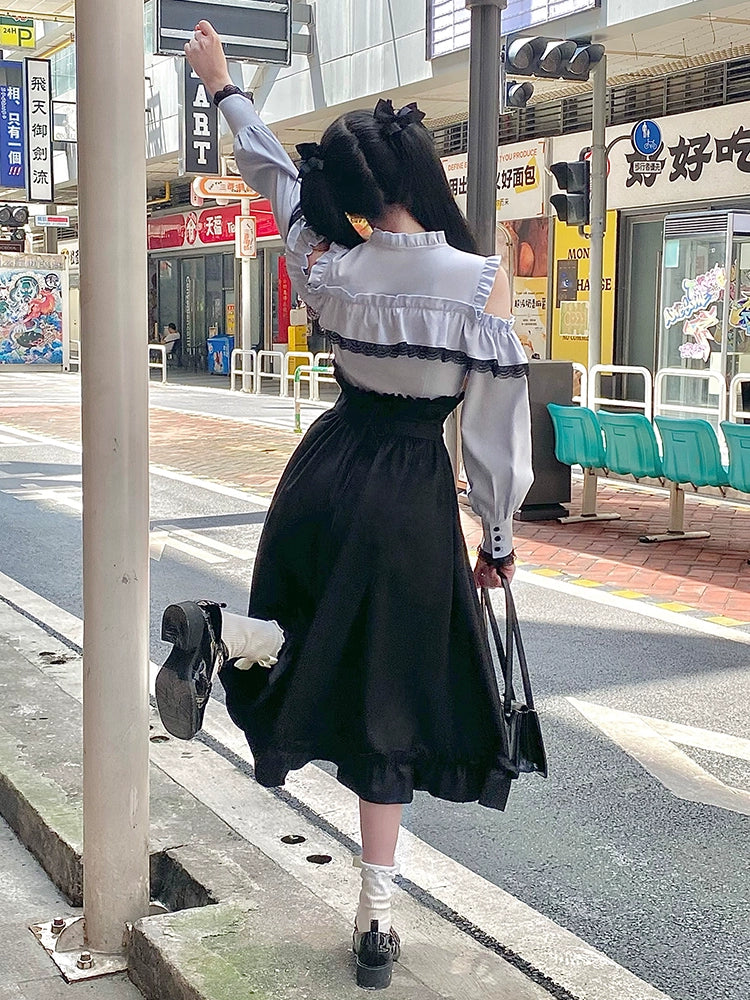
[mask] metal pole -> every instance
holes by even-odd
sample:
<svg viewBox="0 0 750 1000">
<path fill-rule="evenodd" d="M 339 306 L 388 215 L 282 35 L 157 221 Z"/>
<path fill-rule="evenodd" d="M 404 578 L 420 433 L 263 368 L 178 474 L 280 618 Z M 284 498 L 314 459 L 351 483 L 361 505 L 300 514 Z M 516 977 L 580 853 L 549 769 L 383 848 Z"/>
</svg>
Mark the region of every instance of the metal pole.
<svg viewBox="0 0 750 1000">
<path fill-rule="evenodd" d="M 601 362 L 602 296 L 604 243 L 606 219 L 607 152 L 606 147 L 607 67 L 605 55 L 593 69 L 593 110 L 592 133 L 591 188 L 591 214 L 589 314 L 588 370 Z"/>
<path fill-rule="evenodd" d="M 93 951 L 122 953 L 125 924 L 147 914 L 149 897 L 148 648 L 149 623 L 148 448 L 147 287 L 143 0 L 76 0 L 80 215 L 83 489 L 83 578 L 84 602 L 83 733 L 84 907 L 86 942 Z"/>
<path fill-rule="evenodd" d="M 241 312 L 240 319 L 240 347 L 244 350 L 251 349 L 253 340 L 251 319 L 252 315 L 252 286 L 251 277 L 252 259 L 243 257 L 240 264 L 241 280 L 240 284 L 241 294 L 240 308 Z M 242 198 L 241 203 L 241 214 L 248 217 L 251 213 L 251 199 Z"/>
<path fill-rule="evenodd" d="M 496 237 L 497 157 L 500 98 L 501 11 L 507 6 L 507 0 L 464 0 L 471 11 L 467 193 L 467 218 L 476 236 L 479 252 L 484 255 L 494 255 Z"/>
<path fill-rule="evenodd" d="M 58 231 L 56 228 L 47 226 L 44 231 L 44 253 L 56 254 L 58 251 Z M 46 211 L 47 215 L 57 215 L 57 207 L 54 203 L 46 206 Z"/>
</svg>

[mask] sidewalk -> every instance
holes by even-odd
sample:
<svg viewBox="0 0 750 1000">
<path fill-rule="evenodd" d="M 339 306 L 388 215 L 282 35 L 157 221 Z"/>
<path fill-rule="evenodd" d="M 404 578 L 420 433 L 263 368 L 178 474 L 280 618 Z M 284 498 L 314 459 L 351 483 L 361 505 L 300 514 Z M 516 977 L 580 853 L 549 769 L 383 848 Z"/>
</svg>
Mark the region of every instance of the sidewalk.
<svg viewBox="0 0 750 1000">
<path fill-rule="evenodd" d="M 54 966 L 28 929 L 28 925 L 47 921 L 58 916 L 67 917 L 79 914 L 54 886 L 4 821 L 0 818 L 0 853 L 2 876 L 0 889 L 0 1000 L 77 1000 L 84 997 L 90 1000 L 141 1000 L 141 994 L 123 973 L 85 984 L 68 985 L 62 980 Z"/>
<path fill-rule="evenodd" d="M 712 533 L 709 539 L 646 545 L 638 541 L 641 534 L 668 528 L 668 498 L 665 491 L 604 482 L 599 487 L 599 510 L 621 513 L 621 521 L 562 525 L 556 522 L 515 523 L 516 547 L 520 564 L 532 572 L 591 588 L 600 588 L 631 600 L 649 602 L 667 610 L 693 615 L 718 625 L 750 631 L 750 506 L 688 494 L 686 509 L 687 529 L 706 529 Z M 290 431 L 252 424 L 255 396 L 243 396 L 247 411 L 245 420 L 151 408 L 151 463 L 233 486 L 270 498 L 299 437 L 292 432 L 290 403 Z M 80 442 L 79 412 L 76 405 L 0 407 L 0 423 L 70 442 Z M 472 553 L 482 536 L 478 520 L 466 503 L 462 504 L 462 519 L 468 548 Z M 580 510 L 580 482 L 574 480 L 572 514 Z M 174 406 L 179 408 L 187 390 L 174 388 Z"/>
<path fill-rule="evenodd" d="M 128 975 L 149 1000 L 237 1000 L 246 996 L 272 1000 L 354 1000 L 362 995 L 355 983 L 350 931 L 360 878 L 352 865 L 352 848 L 296 809 L 288 791 L 280 796 L 257 785 L 239 755 L 249 756 L 244 740 L 236 743 L 222 705 L 210 702 L 204 738 L 187 743 L 171 739 L 151 712 L 151 893 L 170 912 L 138 921 L 127 937 Z M 14 838 L 0 826 L 0 867 L 6 874 L 0 900 L 9 897 L 0 932 L 11 947 L 0 959 L 0 1000 L 62 1000 L 71 991 L 100 1000 L 133 1000 L 138 993 L 121 975 L 67 987 L 28 929 L 27 923 L 75 913 L 63 897 L 80 906 L 82 889 L 81 659 L 56 630 L 46 630 L 0 600 L 0 699 L 12 708 L 0 725 L 0 812 L 51 876 L 62 896 L 45 879 Z M 398 890 L 395 907 L 405 949 L 386 997 L 390 1000 L 483 1000 L 487 995 L 503 1000 L 547 1000 L 564 994 L 544 987 L 545 977 L 523 963 L 508 964 L 499 945 L 486 935 L 468 933 L 408 891 Z M 578 965 L 587 969 L 594 988 L 612 974 L 613 963 L 569 934 Z M 508 896 L 511 912 L 499 915 L 511 934 L 539 937 L 539 926 L 526 928 L 523 905 Z M 647 986 L 647 993 L 625 992 L 635 1000 L 663 1000 L 663 994 Z M 641 984 L 629 972 L 619 970 L 625 984 Z M 282 839 L 290 833 L 297 836 L 291 847 Z"/>
</svg>

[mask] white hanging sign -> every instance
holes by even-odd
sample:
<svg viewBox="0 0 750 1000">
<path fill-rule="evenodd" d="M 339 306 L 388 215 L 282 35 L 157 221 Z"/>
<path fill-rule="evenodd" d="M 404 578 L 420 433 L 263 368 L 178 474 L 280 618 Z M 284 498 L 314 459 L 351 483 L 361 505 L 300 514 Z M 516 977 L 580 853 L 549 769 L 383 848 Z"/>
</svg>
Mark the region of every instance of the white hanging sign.
<svg viewBox="0 0 750 1000">
<path fill-rule="evenodd" d="M 51 76 L 50 61 L 43 59 L 25 59 L 25 85 L 24 94 L 26 107 L 27 183 L 27 201 L 48 204 L 54 202 L 53 153 L 53 130 L 51 92 Z"/>
</svg>

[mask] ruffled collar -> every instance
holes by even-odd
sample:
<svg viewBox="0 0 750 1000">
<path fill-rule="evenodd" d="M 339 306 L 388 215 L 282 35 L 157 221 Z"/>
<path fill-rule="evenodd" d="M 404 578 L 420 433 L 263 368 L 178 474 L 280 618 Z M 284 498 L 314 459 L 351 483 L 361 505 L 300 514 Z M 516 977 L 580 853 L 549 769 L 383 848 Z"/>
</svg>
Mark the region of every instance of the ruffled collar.
<svg viewBox="0 0 750 1000">
<path fill-rule="evenodd" d="M 405 233 L 398 233 L 382 230 L 375 228 L 367 242 L 371 245 L 396 248 L 407 247 L 416 247 L 446 245 L 446 239 L 444 231 L 432 231 L 409 234 Z"/>
</svg>

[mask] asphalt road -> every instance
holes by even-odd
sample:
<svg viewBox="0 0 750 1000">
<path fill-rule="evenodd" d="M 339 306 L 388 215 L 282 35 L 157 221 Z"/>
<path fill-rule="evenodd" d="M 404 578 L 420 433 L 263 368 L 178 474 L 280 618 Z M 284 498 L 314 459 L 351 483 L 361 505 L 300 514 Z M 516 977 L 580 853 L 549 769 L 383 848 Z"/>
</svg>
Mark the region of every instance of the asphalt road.
<svg viewBox="0 0 750 1000">
<path fill-rule="evenodd" d="M 750 647 L 521 581 L 515 587 L 552 769 L 548 781 L 533 777 L 519 783 L 504 815 L 472 805 L 449 804 L 421 794 L 405 813 L 405 825 L 425 841 L 515 895 L 676 1000 L 740 1000 L 750 995 L 749 817 L 733 810 L 680 799 L 575 707 L 569 699 L 750 740 Z M 152 479 L 152 657 L 158 661 L 168 649 L 157 637 L 161 610 L 169 601 L 206 596 L 226 601 L 231 610 L 244 611 L 254 552 L 262 526 L 263 507 L 207 489 L 155 475 Z M 81 616 L 80 463 L 74 451 L 22 442 L 0 432 L 0 570 L 70 612 Z M 686 756 L 726 784 L 750 793 L 750 763 L 713 749 L 679 748 Z"/>
</svg>

